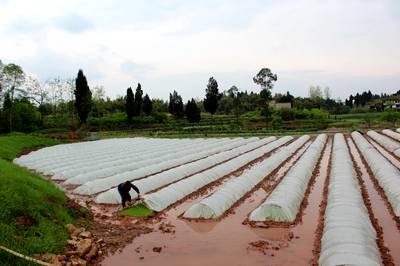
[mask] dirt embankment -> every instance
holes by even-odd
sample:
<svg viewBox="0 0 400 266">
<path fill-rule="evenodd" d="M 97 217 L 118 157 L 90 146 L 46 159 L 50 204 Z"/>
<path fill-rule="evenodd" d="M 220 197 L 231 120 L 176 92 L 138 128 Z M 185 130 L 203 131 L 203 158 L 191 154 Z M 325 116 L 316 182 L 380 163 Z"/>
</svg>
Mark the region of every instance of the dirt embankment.
<svg viewBox="0 0 400 266">
<path fill-rule="evenodd" d="M 56 265 L 68 266 L 77 265 L 99 265 L 103 258 L 123 249 L 127 245 L 131 243 L 133 239 L 143 234 L 151 233 L 154 230 L 149 227 L 144 225 L 136 219 L 128 217 L 119 217 L 116 212 L 117 208 L 115 207 L 102 214 L 99 212 L 95 213 L 90 209 L 90 215 L 92 220 L 90 225 L 87 229 L 83 226 L 86 222 L 83 218 L 78 220 L 78 224 L 82 225 L 82 227 L 77 227 L 71 224 L 66 225 L 70 235 L 68 242 L 67 250 L 62 254 L 50 254 L 48 253 L 34 256 L 39 260 Z M 76 200 L 67 200 L 67 206 L 73 209 L 81 210 L 81 206 Z"/>
</svg>

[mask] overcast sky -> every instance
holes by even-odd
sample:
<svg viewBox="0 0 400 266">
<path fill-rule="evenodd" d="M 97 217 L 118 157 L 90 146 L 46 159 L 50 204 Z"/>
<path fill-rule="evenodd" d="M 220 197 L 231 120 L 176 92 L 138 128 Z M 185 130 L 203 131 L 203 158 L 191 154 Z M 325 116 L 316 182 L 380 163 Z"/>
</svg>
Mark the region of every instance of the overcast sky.
<svg viewBox="0 0 400 266">
<path fill-rule="evenodd" d="M 268 67 L 279 76 L 273 92 L 284 92 L 288 90 L 295 95 L 306 96 L 310 85 L 330 86 L 334 98 L 346 98 L 350 93 L 370 89 L 375 93 L 400 91 L 400 0 L 394 0 L 314 0 L 214 0 L 153 0 L 149 1 L 117 0 L 75 1 L 42 0 L 28 1 L 0 0 L 0 59 L 5 63 L 13 62 L 21 65 L 26 72 L 37 77 L 42 81 L 52 77 L 75 77 L 79 68 L 83 69 L 89 81 L 89 86 L 104 85 L 108 96 L 124 95 L 127 87 L 141 83 L 144 91 L 152 97 L 168 99 L 169 92 L 176 89 L 186 101 L 189 97 L 202 98 L 209 77 L 214 76 L 218 82 L 220 90 L 225 90 L 234 84 L 243 90 L 258 90 L 251 78 L 263 67 Z"/>
</svg>

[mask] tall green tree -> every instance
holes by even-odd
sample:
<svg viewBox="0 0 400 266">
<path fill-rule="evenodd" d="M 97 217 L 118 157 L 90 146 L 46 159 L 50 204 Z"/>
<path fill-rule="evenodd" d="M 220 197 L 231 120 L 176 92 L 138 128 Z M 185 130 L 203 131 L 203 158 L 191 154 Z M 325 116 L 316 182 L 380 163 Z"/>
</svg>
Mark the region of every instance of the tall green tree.
<svg viewBox="0 0 400 266">
<path fill-rule="evenodd" d="M 236 86 L 232 86 L 228 91 L 228 94 L 230 98 L 232 98 L 233 107 L 234 115 L 235 115 L 237 124 L 241 123 L 240 122 L 239 120 L 241 112 L 241 103 L 240 99 L 239 90 Z"/>
<path fill-rule="evenodd" d="M 127 115 L 128 118 L 128 122 L 131 123 L 132 121 L 132 117 L 133 117 L 135 112 L 135 108 L 134 95 L 132 90 L 130 86 L 127 90 L 126 100 L 125 107 L 125 111 Z"/>
<path fill-rule="evenodd" d="M 172 94 L 170 93 L 168 109 L 169 113 L 171 113 L 173 116 L 181 118 L 184 114 L 182 97 L 174 90 L 174 91 Z"/>
<path fill-rule="evenodd" d="M 141 112 L 142 108 L 143 101 L 142 94 L 143 96 L 143 92 L 141 88 L 141 84 L 139 82 L 135 93 L 135 97 L 134 102 L 135 100 L 134 116 L 139 116 Z"/>
<path fill-rule="evenodd" d="M 277 80 L 277 75 L 271 72 L 272 71 L 268 68 L 262 68 L 253 79 L 253 82 L 260 86 L 261 88 L 260 95 L 262 106 L 264 110 L 263 111 L 265 118 L 266 126 L 268 127 L 269 122 L 271 119 L 271 111 L 269 108 L 269 101 L 271 98 L 271 92 L 274 84 Z"/>
<path fill-rule="evenodd" d="M 81 69 L 78 72 L 78 73 L 77 77 L 75 81 L 75 92 L 74 90 L 75 98 L 75 105 L 80 121 L 80 127 L 81 127 L 87 123 L 87 119 L 89 114 L 91 110 L 92 102 L 92 94 L 87 82 L 87 80 Z"/>
<path fill-rule="evenodd" d="M 200 110 L 197 104 L 193 98 L 187 102 L 185 110 L 185 114 L 187 118 L 187 120 L 191 123 L 198 123 L 200 120 L 201 119 Z"/>
<path fill-rule="evenodd" d="M 5 97 L 4 95 L 3 110 L 5 111 L 11 109 L 12 105 L 12 101 L 11 99 L 10 92 L 6 92 Z"/>
<path fill-rule="evenodd" d="M 214 115 L 218 107 L 218 103 L 222 96 L 223 95 L 219 93 L 218 88 L 218 84 L 216 80 L 212 77 L 210 77 L 207 86 L 206 91 L 206 95 L 204 101 L 203 100 L 204 109 L 212 115 Z"/>
<path fill-rule="evenodd" d="M 25 74 L 20 66 L 12 63 L 2 66 L 0 74 L 0 80 L 1 88 L 7 93 L 10 98 L 10 104 L 12 105 L 14 101 L 15 95 L 16 92 L 20 92 L 24 91 L 19 88 L 24 83 L 25 79 Z M 9 131 L 12 132 L 12 116 L 13 116 L 12 112 L 13 108 L 10 108 L 8 113 Z"/>
<path fill-rule="evenodd" d="M 153 107 L 152 102 L 149 96 L 147 95 L 149 94 L 146 94 L 143 99 L 143 104 L 142 108 L 144 113 L 148 115 L 152 113 Z"/>
</svg>

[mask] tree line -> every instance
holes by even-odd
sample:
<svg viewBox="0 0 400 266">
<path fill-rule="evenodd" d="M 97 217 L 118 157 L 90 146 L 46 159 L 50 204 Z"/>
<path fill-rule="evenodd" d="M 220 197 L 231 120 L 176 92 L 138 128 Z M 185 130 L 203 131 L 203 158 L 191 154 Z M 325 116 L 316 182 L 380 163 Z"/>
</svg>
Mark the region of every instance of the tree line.
<svg viewBox="0 0 400 266">
<path fill-rule="evenodd" d="M 311 86 L 308 97 L 295 97 L 288 91 L 283 94 L 278 93 L 272 95 L 273 87 L 278 78 L 269 68 L 262 68 L 251 80 L 260 87 L 258 92 L 241 90 L 236 86 L 220 91 L 217 80 L 211 76 L 205 86 L 205 96 L 202 100 L 189 99 L 185 104 L 176 90 L 169 94 L 169 100 L 165 101 L 161 99 L 153 98 L 143 91 L 141 84 L 137 84 L 136 89 L 127 88 L 126 95 L 111 99 L 106 97 L 104 87 L 100 86 L 89 87 L 88 82 L 82 70 L 79 70 L 76 77 L 67 79 L 53 78 L 42 84 L 36 79 L 24 73 L 21 67 L 15 64 L 3 64 L 0 60 L 0 132 L 21 131 L 31 131 L 43 125 L 45 117 L 66 117 L 79 127 L 85 127 L 89 117 L 98 118 L 116 113 L 125 113 L 127 124 L 132 125 L 139 117 L 145 116 L 164 117 L 160 114 L 170 113 L 175 119 L 187 119 L 191 124 L 200 122 L 202 112 L 208 112 L 213 117 L 215 113 L 234 115 L 239 123 L 240 116 L 246 113 L 256 111 L 263 115 L 267 127 L 272 121 L 272 117 L 286 112 L 278 112 L 269 105 L 270 101 L 290 103 L 295 109 L 304 110 L 321 109 L 333 114 L 347 113 L 352 108 L 367 106 L 369 102 L 386 97 L 386 94 L 377 95 L 367 91 L 350 96 L 343 102 L 331 98 L 331 92 L 329 87 Z M 388 96 L 400 96 L 400 92 Z"/>
</svg>

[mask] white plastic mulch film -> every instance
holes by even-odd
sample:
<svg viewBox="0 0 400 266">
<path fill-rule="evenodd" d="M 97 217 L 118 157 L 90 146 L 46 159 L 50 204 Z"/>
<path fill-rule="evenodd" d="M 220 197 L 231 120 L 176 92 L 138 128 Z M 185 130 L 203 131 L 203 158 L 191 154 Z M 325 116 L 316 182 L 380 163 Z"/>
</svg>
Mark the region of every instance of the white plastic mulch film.
<svg viewBox="0 0 400 266">
<path fill-rule="evenodd" d="M 363 201 L 355 171 L 352 162 L 345 140 L 342 134 L 336 134 L 334 138 L 332 161 L 332 166 L 330 174 L 330 181 L 328 191 L 328 202 L 326 207 L 323 234 L 321 241 L 321 252 L 319 260 L 319 264 L 324 266 L 345 265 L 381 265 L 381 260 L 379 251 L 376 242 L 376 233 L 372 225 L 366 208 Z"/>
<path fill-rule="evenodd" d="M 251 221 L 265 221 L 288 222 L 293 222 L 296 217 L 308 186 L 313 171 L 317 164 L 326 141 L 328 137 L 324 134 L 320 134 L 313 142 L 292 168 L 288 172 L 280 183 L 268 197 L 264 203 L 263 203 L 250 214 L 249 219 Z"/>
<path fill-rule="evenodd" d="M 121 164 L 120 163 L 96 170 L 86 173 L 82 173 L 66 181 L 67 184 L 83 184 L 87 182 L 112 176 L 127 172 L 133 171 L 140 168 L 166 161 L 172 158 L 178 158 L 182 155 L 186 155 L 187 151 L 184 147 L 192 148 L 190 149 L 197 148 L 192 152 L 198 151 L 202 151 L 209 146 L 210 152 L 214 152 L 239 146 L 245 143 L 254 141 L 257 139 L 239 139 L 241 138 L 232 140 L 222 139 L 218 142 L 204 143 L 201 145 L 194 143 L 196 145 L 185 144 L 185 142 L 181 144 L 175 143 L 173 148 L 169 149 L 158 149 L 154 151 L 143 154 L 139 154 L 135 153 L 135 157 Z"/>
<path fill-rule="evenodd" d="M 121 139 L 109 139 L 90 142 L 84 142 L 69 144 L 63 144 L 50 147 L 47 147 L 15 159 L 14 162 L 29 168 L 44 172 L 44 170 L 59 166 L 66 165 L 83 161 L 90 159 L 97 158 L 100 156 L 104 156 L 103 151 L 109 151 L 109 154 L 113 154 L 117 150 L 123 152 L 140 143 L 144 143 L 148 140 L 144 138 L 137 138 L 133 139 L 129 138 L 123 138 Z"/>
<path fill-rule="evenodd" d="M 168 160 L 170 158 L 178 158 L 182 153 L 185 154 L 185 148 L 201 150 L 203 145 L 207 145 L 208 148 L 215 144 L 215 140 L 201 141 L 197 141 L 191 145 L 190 142 L 175 140 L 173 144 L 166 147 L 162 147 L 149 151 L 148 153 L 146 149 L 143 155 L 141 152 L 133 152 L 133 155 L 130 160 L 125 162 L 103 168 L 95 169 L 91 171 L 87 172 L 82 172 L 75 176 L 67 180 L 67 184 L 82 184 L 86 182 L 107 177 L 113 176 L 113 175 L 131 171 L 138 169 L 142 167 L 158 163 L 162 161 Z M 224 139 L 219 143 L 221 144 L 227 141 L 232 141 Z M 171 153 L 175 154 L 171 157 Z M 56 176 L 55 178 L 60 178 Z"/>
<path fill-rule="evenodd" d="M 282 163 L 292 155 L 305 143 L 309 140 L 309 136 L 306 135 L 301 137 L 289 145 L 281 148 L 278 151 L 259 163 L 254 165 L 238 177 L 235 178 L 225 184 L 214 193 L 212 195 L 193 205 L 182 215 L 187 218 L 217 218 L 224 214 L 227 210 L 245 195 L 249 191 L 253 188 Z"/>
<path fill-rule="evenodd" d="M 66 144 L 45 148 L 15 160 L 15 162 L 22 165 L 48 175 L 54 175 L 54 179 L 65 179 L 75 176 L 74 171 L 77 174 L 87 173 L 87 169 L 97 170 L 109 167 L 109 162 L 115 162 L 124 164 L 125 160 L 133 160 L 139 153 L 142 157 L 150 153 L 156 153 L 158 148 L 169 150 L 173 148 L 179 143 L 182 145 L 188 145 L 190 141 L 186 140 L 182 141 L 174 139 L 169 140 L 157 139 L 135 138 L 122 138 L 120 139 L 109 139 L 90 142 L 86 142 L 70 144 Z M 65 173 L 70 173 L 70 176 L 65 175 Z"/>
<path fill-rule="evenodd" d="M 144 194 L 161 187 L 191 175 L 202 171 L 208 168 L 233 158 L 239 155 L 276 140 L 276 137 L 268 137 L 252 142 L 239 146 L 235 148 L 212 155 L 203 159 L 179 166 L 134 182 L 134 185 L 138 187 L 141 194 Z M 116 187 L 109 190 L 99 194 L 95 200 L 98 203 L 117 204 L 121 202 L 121 198 Z M 130 193 L 133 199 L 138 196 L 135 190 L 131 190 Z"/>
<path fill-rule="evenodd" d="M 226 140 L 218 140 L 217 142 L 198 144 L 197 145 L 179 146 L 179 150 L 170 153 L 164 156 L 158 157 L 154 153 L 154 158 L 146 161 L 146 165 L 142 163 L 131 170 L 118 172 L 104 178 L 86 182 L 82 185 L 74 190 L 74 193 L 80 194 L 89 195 L 104 191 L 116 186 L 121 183 L 130 180 L 130 181 L 154 174 L 168 169 L 200 159 L 221 151 L 222 143 L 226 143 Z M 244 140 L 246 142 L 256 141 L 259 138 L 253 138 Z M 237 140 L 229 140 L 228 142 L 235 141 Z M 104 170 L 108 172 L 108 169 Z"/>
<path fill-rule="evenodd" d="M 205 186 L 231 173 L 254 160 L 275 149 L 293 139 L 292 137 L 286 136 L 268 144 L 239 156 L 230 160 L 199 173 L 169 185 L 153 193 L 144 195 L 143 199 L 147 207 L 155 211 L 161 211 L 179 200 Z"/>
<path fill-rule="evenodd" d="M 395 213 L 398 218 L 400 215 L 400 170 L 391 163 L 379 152 L 358 132 L 353 132 L 352 137 L 354 140 L 372 171 L 379 184 L 384 191 Z"/>
<path fill-rule="evenodd" d="M 400 149 L 400 143 L 395 141 L 384 135 L 378 133 L 374 131 L 369 131 L 368 130 L 367 135 L 375 141 L 391 152 L 395 153 L 398 157 L 399 151 L 400 153 L 399 147 Z"/>
<path fill-rule="evenodd" d="M 383 134 L 387 135 L 392 138 L 398 141 L 400 141 L 400 134 L 397 132 L 393 131 L 389 129 L 385 129 L 381 131 L 383 132 L 381 133 L 385 133 Z"/>
</svg>

